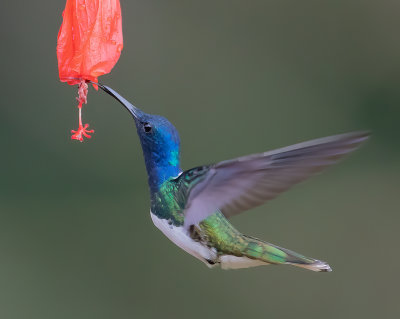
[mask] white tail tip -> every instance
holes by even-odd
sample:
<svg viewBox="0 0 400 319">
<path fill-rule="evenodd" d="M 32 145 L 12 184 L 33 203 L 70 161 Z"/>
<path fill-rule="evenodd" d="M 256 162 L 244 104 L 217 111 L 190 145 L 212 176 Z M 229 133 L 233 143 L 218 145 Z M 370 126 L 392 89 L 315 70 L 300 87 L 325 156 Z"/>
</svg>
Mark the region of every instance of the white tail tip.
<svg viewBox="0 0 400 319">
<path fill-rule="evenodd" d="M 332 270 L 330 266 L 325 262 L 317 260 L 315 260 L 315 262 L 311 264 L 292 264 L 294 265 L 298 267 L 299 267 L 317 272 L 331 272 Z"/>
</svg>

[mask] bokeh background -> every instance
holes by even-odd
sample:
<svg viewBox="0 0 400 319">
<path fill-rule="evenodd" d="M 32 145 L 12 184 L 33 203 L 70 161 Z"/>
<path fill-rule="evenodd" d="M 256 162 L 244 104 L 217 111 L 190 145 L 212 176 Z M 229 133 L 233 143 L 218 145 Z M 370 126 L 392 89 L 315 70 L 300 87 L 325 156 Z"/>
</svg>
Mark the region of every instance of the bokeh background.
<svg viewBox="0 0 400 319">
<path fill-rule="evenodd" d="M 64 1 L 1 1 L 1 60 L 0 129 L 1 134 L 0 225 L 0 319 L 173 318 L 400 318 L 399 288 L 400 156 L 398 123 L 400 119 L 400 1 L 373 1 L 255 1 L 222 0 L 188 1 L 157 0 L 122 1 L 125 46 L 120 60 L 112 73 L 100 79 L 147 112 L 162 114 L 173 122 L 181 134 L 183 168 L 190 167 L 284 146 L 309 139 L 361 129 L 370 129 L 373 135 L 370 141 L 340 164 L 263 206 L 232 219 L 233 224 L 244 232 L 313 257 L 327 260 L 335 270 L 331 273 L 315 273 L 292 267 L 263 267 L 233 271 L 211 270 L 173 245 L 153 226 L 149 216 L 149 197 L 144 163 L 132 119 L 118 103 L 104 93 L 91 90 L 83 118 L 97 131 L 92 139 L 84 143 L 71 141 L 69 131 L 77 125 L 76 89 L 59 82 L 55 49 Z"/>
</svg>

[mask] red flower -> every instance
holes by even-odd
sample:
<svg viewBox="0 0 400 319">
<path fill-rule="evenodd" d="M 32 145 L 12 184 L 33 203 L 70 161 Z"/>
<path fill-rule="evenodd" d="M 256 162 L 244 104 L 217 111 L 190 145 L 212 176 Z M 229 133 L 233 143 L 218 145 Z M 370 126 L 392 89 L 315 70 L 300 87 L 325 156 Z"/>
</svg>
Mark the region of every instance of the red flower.
<svg viewBox="0 0 400 319">
<path fill-rule="evenodd" d="M 99 76 L 109 73 L 119 59 L 123 47 L 122 26 L 121 10 L 119 0 L 67 0 L 66 6 L 63 15 L 63 21 L 58 34 L 57 47 L 57 53 L 59 73 L 60 80 L 71 85 L 79 84 L 79 115 L 80 121 L 78 130 L 73 132 L 72 138 L 83 141 L 82 135 L 86 137 L 91 137 L 86 133 L 93 133 L 93 130 L 87 130 L 88 124 L 82 125 L 81 118 L 81 106 L 87 102 L 87 89 L 86 80 L 97 82 Z"/>
</svg>

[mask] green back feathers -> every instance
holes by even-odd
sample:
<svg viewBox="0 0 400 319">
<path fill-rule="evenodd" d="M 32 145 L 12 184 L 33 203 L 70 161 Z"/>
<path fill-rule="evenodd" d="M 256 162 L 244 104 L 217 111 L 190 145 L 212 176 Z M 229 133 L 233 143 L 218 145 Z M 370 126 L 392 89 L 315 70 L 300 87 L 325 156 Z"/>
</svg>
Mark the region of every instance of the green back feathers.
<svg viewBox="0 0 400 319">
<path fill-rule="evenodd" d="M 151 207 L 152 213 L 156 215 L 160 218 L 170 220 L 173 225 L 178 226 L 182 226 L 184 222 L 184 212 L 187 202 L 188 196 L 193 187 L 203 180 L 205 174 L 208 170 L 208 166 L 200 166 L 184 172 L 179 177 L 165 181 L 162 183 L 157 191 L 152 192 L 151 197 Z"/>
</svg>

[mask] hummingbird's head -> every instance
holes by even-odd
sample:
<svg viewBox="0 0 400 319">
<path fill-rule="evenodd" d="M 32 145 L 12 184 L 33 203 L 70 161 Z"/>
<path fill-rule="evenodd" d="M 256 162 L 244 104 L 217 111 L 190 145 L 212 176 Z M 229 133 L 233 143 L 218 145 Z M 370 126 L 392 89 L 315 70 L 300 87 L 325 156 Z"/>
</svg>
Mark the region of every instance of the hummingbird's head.
<svg viewBox="0 0 400 319">
<path fill-rule="evenodd" d="M 179 154 L 180 140 L 179 135 L 175 127 L 165 118 L 161 116 L 148 114 L 142 112 L 140 116 L 134 117 L 137 130 L 141 143 L 145 159 L 150 159 L 158 166 L 166 167 L 179 165 Z"/>
<path fill-rule="evenodd" d="M 156 189 L 166 180 L 172 177 L 176 177 L 181 172 L 180 167 L 180 140 L 178 132 L 174 126 L 165 118 L 161 116 L 148 114 L 140 110 L 125 99 L 112 89 L 104 85 L 98 84 L 101 89 L 115 98 L 130 112 L 134 119 L 142 147 L 143 152 L 149 177 L 149 184 L 152 189 Z"/>
</svg>

